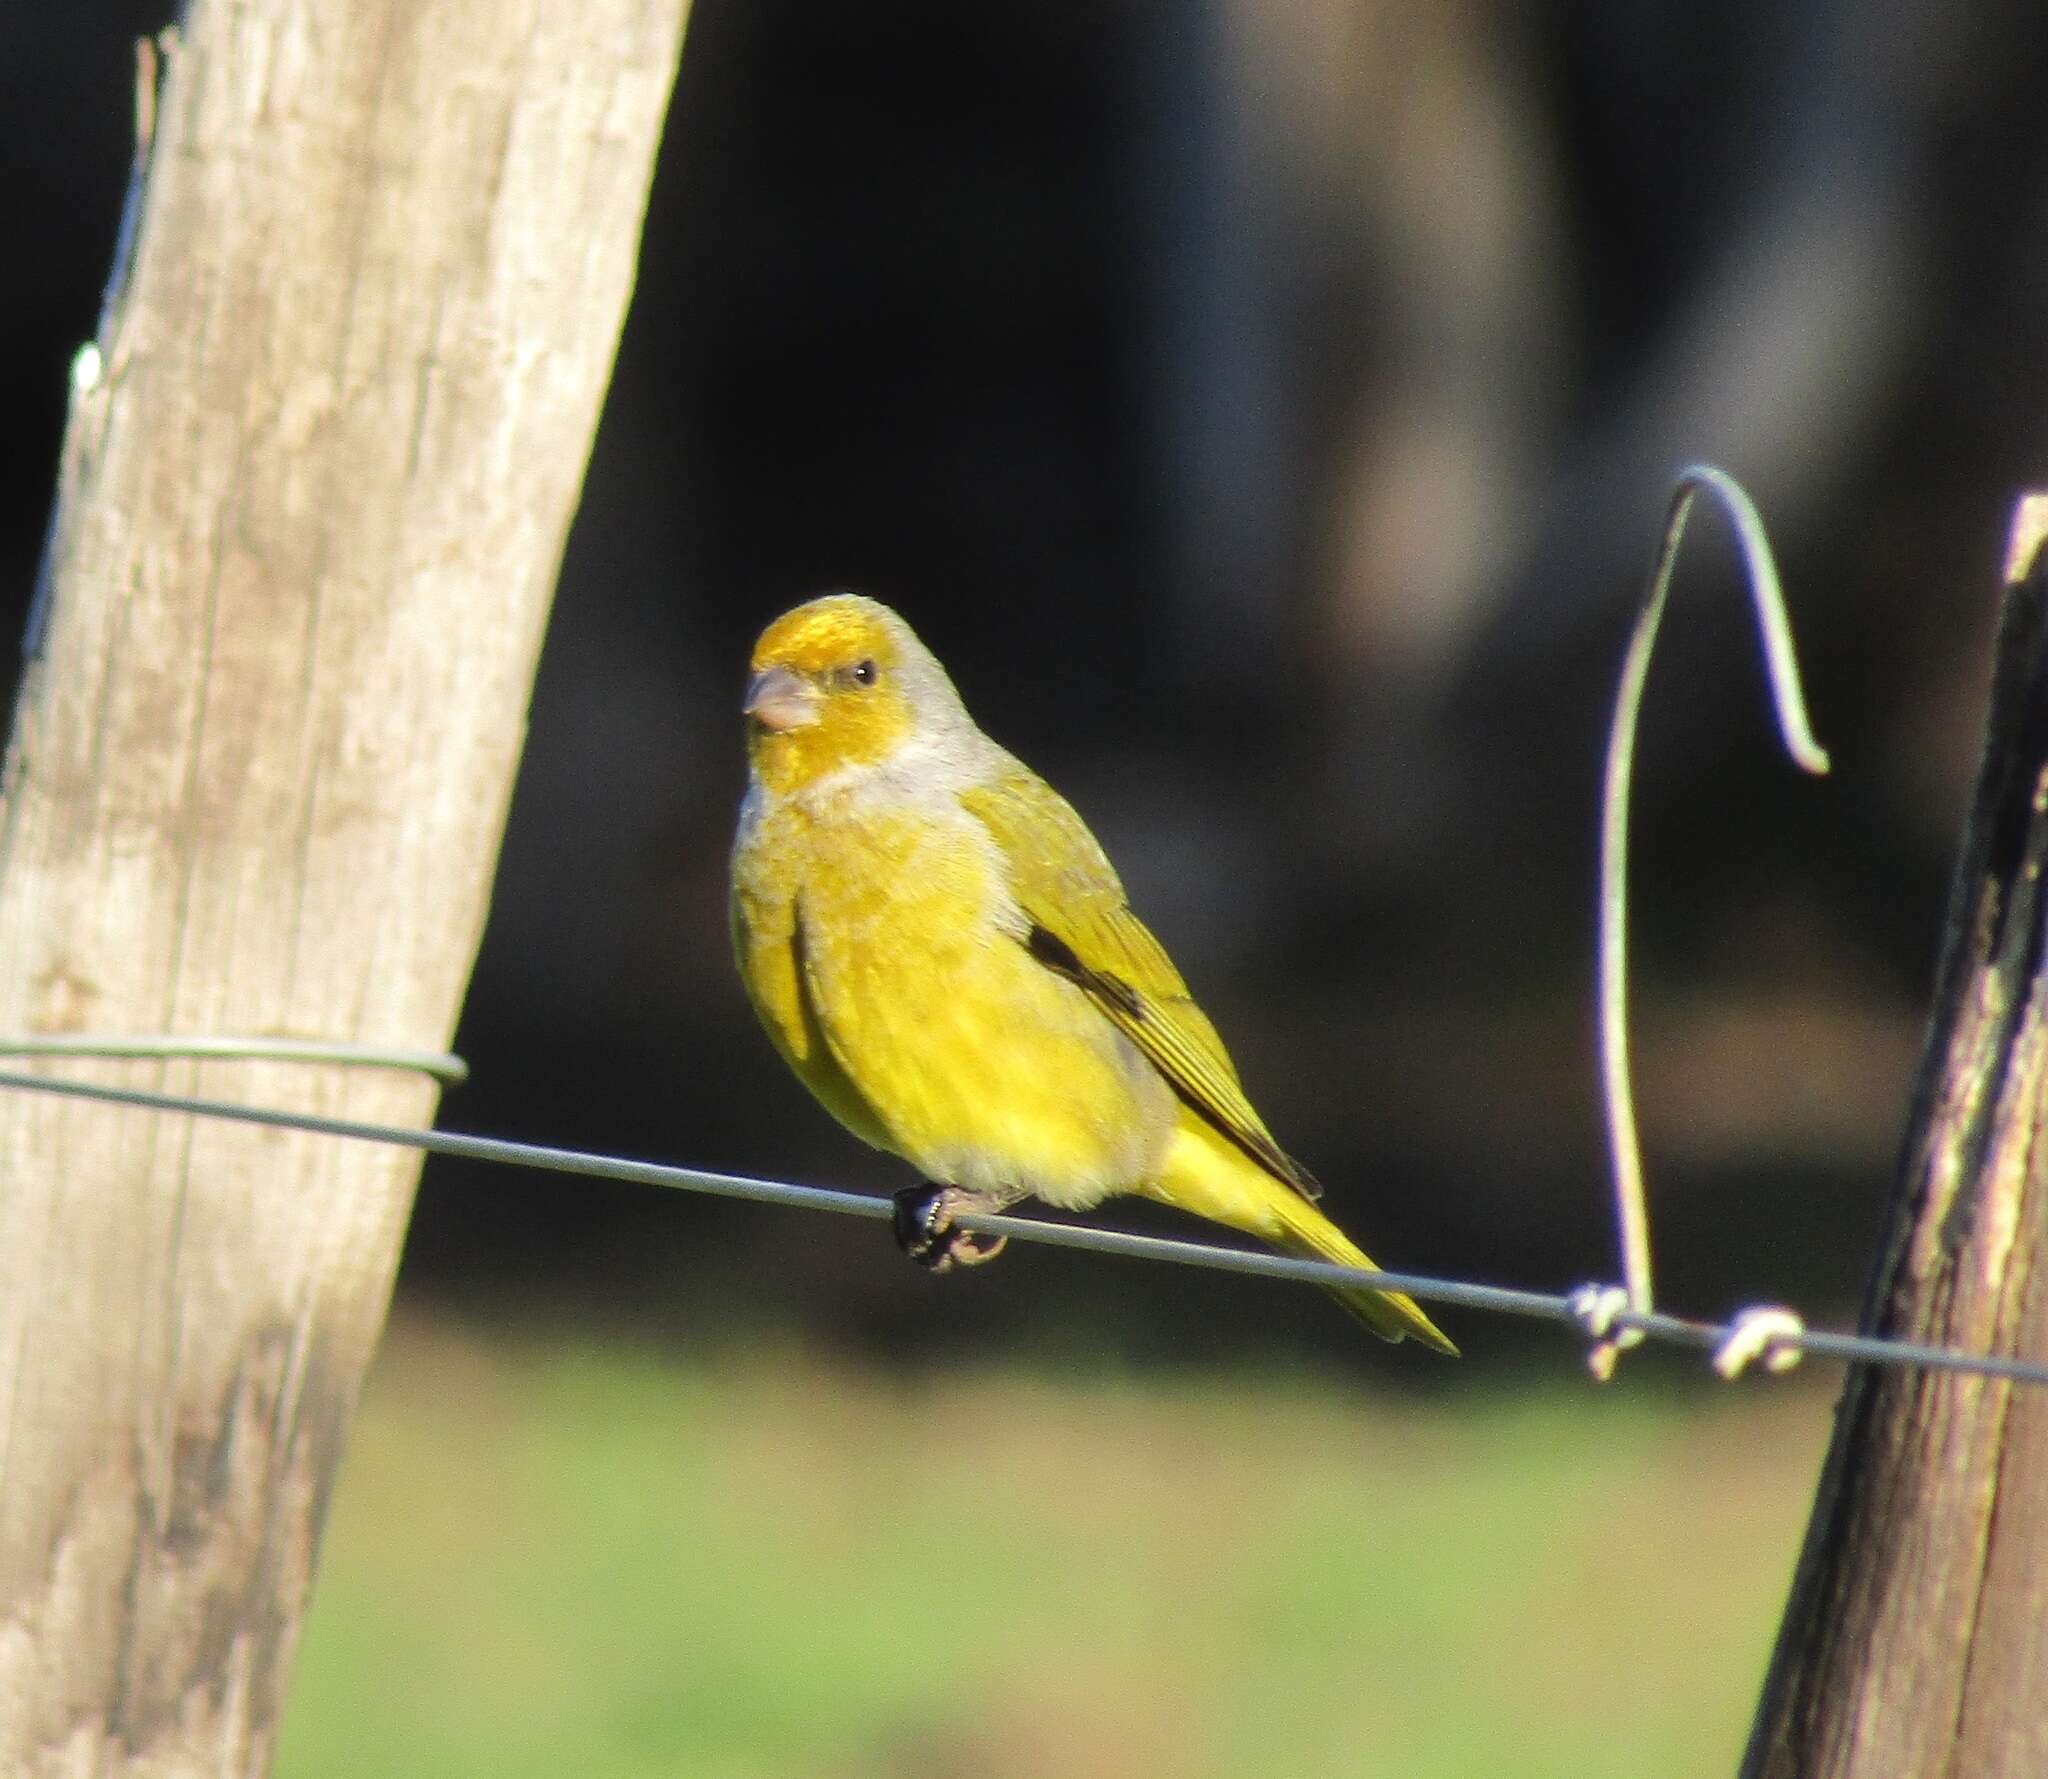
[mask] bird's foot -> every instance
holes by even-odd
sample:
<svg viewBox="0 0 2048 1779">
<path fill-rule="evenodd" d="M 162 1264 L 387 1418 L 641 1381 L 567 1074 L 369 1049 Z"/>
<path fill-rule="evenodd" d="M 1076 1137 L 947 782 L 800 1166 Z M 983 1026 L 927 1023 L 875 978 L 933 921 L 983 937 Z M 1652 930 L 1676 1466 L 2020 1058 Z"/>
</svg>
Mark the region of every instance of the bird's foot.
<svg viewBox="0 0 2048 1779">
<path fill-rule="evenodd" d="M 995 1258 L 1007 1244 L 1007 1236 L 997 1236 L 984 1242 L 955 1224 L 957 1215 L 1000 1211 L 1001 1202 L 959 1187 L 924 1184 L 895 1192 L 892 1226 L 897 1242 L 909 1257 L 936 1275 L 957 1267 L 977 1266 Z"/>
</svg>

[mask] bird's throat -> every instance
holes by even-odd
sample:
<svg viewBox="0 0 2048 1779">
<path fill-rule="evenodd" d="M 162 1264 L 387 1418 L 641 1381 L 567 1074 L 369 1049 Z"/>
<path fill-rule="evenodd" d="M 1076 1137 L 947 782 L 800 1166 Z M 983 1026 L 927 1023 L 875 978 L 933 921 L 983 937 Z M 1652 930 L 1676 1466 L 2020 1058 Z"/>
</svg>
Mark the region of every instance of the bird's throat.
<svg viewBox="0 0 2048 1779">
<path fill-rule="evenodd" d="M 749 726 L 749 752 L 755 775 L 768 790 L 781 795 L 801 792 L 827 777 L 852 767 L 880 764 L 902 748 L 909 727 L 899 708 L 878 701 L 855 708 L 833 708 L 816 724 L 779 731 L 755 723 Z"/>
</svg>

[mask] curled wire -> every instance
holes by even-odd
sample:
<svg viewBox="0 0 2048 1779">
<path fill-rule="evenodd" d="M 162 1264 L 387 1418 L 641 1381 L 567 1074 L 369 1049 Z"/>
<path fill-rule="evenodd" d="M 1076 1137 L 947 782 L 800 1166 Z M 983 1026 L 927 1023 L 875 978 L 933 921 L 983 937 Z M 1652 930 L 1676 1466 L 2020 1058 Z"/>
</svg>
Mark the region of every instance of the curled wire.
<svg viewBox="0 0 2048 1779">
<path fill-rule="evenodd" d="M 1608 735 L 1600 831 L 1598 976 L 1599 1040 L 1603 1095 L 1622 1270 L 1630 1309 L 1641 1315 L 1654 1309 L 1650 1240 L 1629 1056 L 1626 935 L 1628 823 L 1636 734 L 1650 658 L 1665 608 L 1681 542 L 1697 495 L 1703 491 L 1716 497 L 1734 528 L 1754 602 L 1773 706 L 1786 752 L 1803 771 L 1826 775 L 1831 762 L 1812 734 L 1779 576 L 1761 518 L 1745 490 L 1715 465 L 1693 464 L 1680 472 L 1669 505 L 1662 539 L 1624 659 Z M 1587 1358 L 1594 1375 L 1605 1382 L 1621 1352 L 1642 1337 L 1625 1322 L 1597 1336 Z"/>
</svg>

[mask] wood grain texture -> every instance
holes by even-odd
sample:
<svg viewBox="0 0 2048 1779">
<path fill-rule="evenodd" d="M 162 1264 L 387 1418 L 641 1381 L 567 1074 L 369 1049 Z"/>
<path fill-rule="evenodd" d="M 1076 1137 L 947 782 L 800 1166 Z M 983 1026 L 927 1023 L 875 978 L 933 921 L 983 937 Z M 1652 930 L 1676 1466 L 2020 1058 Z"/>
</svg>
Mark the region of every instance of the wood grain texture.
<svg viewBox="0 0 2048 1779">
<path fill-rule="evenodd" d="M 17 714 L 0 809 L 0 1030 L 328 1035 L 438 1048 L 450 1040 L 483 923 L 541 633 L 630 289 L 654 153 L 675 72 L 686 0 L 195 0 L 168 66 L 130 278 L 101 341 L 106 373 L 72 404 L 55 541 L 57 603 Z M 312 1138 L 6 1094 L 0 1097 L 0 1772 L 257 1774 L 267 1768 L 325 1506 L 354 1400 L 382 1319 L 417 1170 L 416 1157 Z M 374 1120 L 425 1121 L 436 1101 L 424 1079 L 298 1064 L 52 1064 L 70 1073 Z"/>
<path fill-rule="evenodd" d="M 1890 1370 L 1852 1372 L 1840 1405 L 1822 1486 L 1743 1771 L 1753 1779 L 1973 1779 L 2048 1774 L 2048 1392 L 2001 1382 Z M 1880 1334 L 2048 1361 L 2048 1147 L 2042 1140 L 2048 1105 L 2048 972 L 2041 877 L 2048 858 L 2048 573 L 2038 555 L 2030 574 L 2007 590 L 1985 754 L 1951 904 L 1933 1024 L 1907 1136 L 1903 1178 L 1863 1326 Z"/>
</svg>

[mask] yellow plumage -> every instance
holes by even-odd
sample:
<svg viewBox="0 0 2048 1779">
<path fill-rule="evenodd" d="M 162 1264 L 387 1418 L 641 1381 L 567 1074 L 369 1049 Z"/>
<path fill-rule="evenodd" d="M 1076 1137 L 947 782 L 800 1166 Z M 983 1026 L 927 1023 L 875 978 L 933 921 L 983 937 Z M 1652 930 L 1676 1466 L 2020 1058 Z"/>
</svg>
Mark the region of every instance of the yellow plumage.
<svg viewBox="0 0 2048 1779">
<path fill-rule="evenodd" d="M 837 594 L 797 608 L 769 627 L 756 647 L 748 699 L 751 781 L 733 858 L 733 929 L 740 972 L 776 1047 L 825 1107 L 862 1140 L 903 1157 L 967 1209 L 1001 1209 L 1027 1195 L 1076 1211 L 1116 1193 L 1139 1193 L 1251 1234 L 1288 1251 L 1365 1268 L 1373 1264 L 1315 1205 L 1315 1181 L 1280 1149 L 1244 1093 L 1228 1054 L 1162 947 L 1130 910 L 1115 871 L 1079 816 L 1050 787 L 976 728 L 943 670 L 895 612 L 867 598 Z M 1381 1337 L 1457 1351 L 1407 1295 L 1350 1287 L 1333 1293 Z"/>
</svg>

